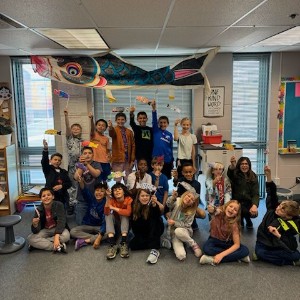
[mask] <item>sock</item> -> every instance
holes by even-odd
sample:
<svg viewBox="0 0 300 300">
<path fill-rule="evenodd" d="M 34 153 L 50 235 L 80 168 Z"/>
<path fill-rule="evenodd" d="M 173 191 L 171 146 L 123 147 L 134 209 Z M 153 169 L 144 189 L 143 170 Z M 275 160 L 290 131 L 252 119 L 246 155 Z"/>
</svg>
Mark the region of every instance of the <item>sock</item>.
<svg viewBox="0 0 300 300">
<path fill-rule="evenodd" d="M 111 245 L 116 245 L 115 237 L 113 236 L 114 237 L 110 237 L 109 236 L 108 241 L 110 244 Z"/>
</svg>

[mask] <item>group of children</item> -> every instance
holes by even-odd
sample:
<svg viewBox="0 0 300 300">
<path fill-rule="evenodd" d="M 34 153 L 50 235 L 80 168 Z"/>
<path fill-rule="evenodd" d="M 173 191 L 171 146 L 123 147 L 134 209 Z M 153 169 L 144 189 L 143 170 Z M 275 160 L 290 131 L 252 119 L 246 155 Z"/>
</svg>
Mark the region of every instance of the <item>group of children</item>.
<svg viewBox="0 0 300 300">
<path fill-rule="evenodd" d="M 62 156 L 58 153 L 52 154 L 49 161 L 47 143 L 44 139 L 42 165 L 47 183 L 40 193 L 42 204 L 36 208 L 32 224 L 32 233 L 28 238 L 29 250 L 36 248 L 66 253 L 66 243 L 71 237 L 75 239 L 75 251 L 91 243 L 96 250 L 100 245 L 101 241 L 105 239 L 109 244 L 106 256 L 109 260 L 114 259 L 119 251 L 122 258 L 129 258 L 129 250 L 151 249 L 146 262 L 155 264 L 160 254 L 160 247 L 173 248 L 176 257 L 180 260 L 186 259 L 185 245 L 190 246 L 196 257 L 200 258 L 200 264 L 209 264 L 216 265 L 221 262 L 238 261 L 250 262 L 248 248 L 240 243 L 240 228 L 244 226 L 244 218 L 248 229 L 254 228 L 251 219 L 257 216 L 259 197 L 257 176 L 251 169 L 251 161 L 246 157 L 242 157 L 237 161 L 232 156 L 226 178 L 224 167 L 221 163 L 214 163 L 211 167 L 206 181 L 207 195 L 207 208 L 211 222 L 210 236 L 201 249 L 197 242 L 193 239 L 193 232 L 198 226 L 195 218 L 205 218 L 206 212 L 198 207 L 200 196 L 200 184 L 195 178 L 195 151 L 196 137 L 190 133 L 191 121 L 186 118 L 175 121 L 174 140 L 178 142 L 177 170 L 173 170 L 173 136 L 167 129 L 170 120 L 164 115 L 157 120 L 156 103 L 152 100 L 152 129 L 146 125 L 147 117 L 145 112 L 137 113 L 138 126 L 134 121 L 134 108 L 130 108 L 130 122 L 133 132 L 125 127 L 126 117 L 125 113 L 118 113 L 115 118 L 117 126 L 113 127 L 111 121 L 99 120 L 91 127 L 91 146 L 82 146 L 80 124 L 73 124 L 67 132 L 67 141 L 69 157 L 69 173 L 60 167 Z M 272 181 L 270 169 L 265 167 L 268 194 L 267 201 L 268 211 L 258 229 L 257 240 L 254 257 L 280 265 L 289 264 L 299 264 L 300 257 L 295 236 L 300 233 L 299 203 L 289 200 L 279 204 L 276 194 L 276 187 Z M 72 206 L 68 191 L 71 187 L 76 190 L 76 225 L 69 233 L 65 211 Z M 125 184 L 121 183 L 121 176 L 114 178 L 116 182 L 110 190 L 106 182 L 111 168 L 114 173 L 121 173 Z M 173 174 L 174 190 L 172 195 L 168 195 L 169 188 L 168 183 Z M 103 132 L 108 128 L 112 141 L 112 151 L 109 150 L 109 141 Z M 182 125 L 182 134 L 178 133 L 177 125 Z M 66 125 L 68 125 L 68 113 L 65 109 Z M 136 171 L 132 171 L 137 158 Z M 134 238 L 127 237 L 131 231 Z M 166 220 L 166 227 L 163 221 L 163 216 Z M 93 124 L 93 116 L 89 115 Z"/>
</svg>

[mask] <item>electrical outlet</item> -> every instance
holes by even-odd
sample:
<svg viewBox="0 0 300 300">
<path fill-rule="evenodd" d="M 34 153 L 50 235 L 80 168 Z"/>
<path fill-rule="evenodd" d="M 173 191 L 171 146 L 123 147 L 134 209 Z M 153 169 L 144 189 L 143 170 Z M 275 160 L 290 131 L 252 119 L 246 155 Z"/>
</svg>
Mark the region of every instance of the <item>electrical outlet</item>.
<svg viewBox="0 0 300 300">
<path fill-rule="evenodd" d="M 296 177 L 296 183 L 299 184 L 300 182 L 300 177 Z"/>
</svg>

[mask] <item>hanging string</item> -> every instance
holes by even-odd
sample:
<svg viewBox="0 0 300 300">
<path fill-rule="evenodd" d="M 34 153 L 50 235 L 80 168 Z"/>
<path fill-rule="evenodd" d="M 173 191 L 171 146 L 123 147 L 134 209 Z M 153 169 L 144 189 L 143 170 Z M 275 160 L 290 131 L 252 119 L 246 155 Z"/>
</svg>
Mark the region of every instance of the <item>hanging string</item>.
<svg viewBox="0 0 300 300">
<path fill-rule="evenodd" d="M 106 120 L 105 115 L 106 117 L 105 108 L 105 103 L 104 105 L 105 97 L 104 90 L 102 90 L 102 102 L 103 116 L 104 120 Z"/>
</svg>

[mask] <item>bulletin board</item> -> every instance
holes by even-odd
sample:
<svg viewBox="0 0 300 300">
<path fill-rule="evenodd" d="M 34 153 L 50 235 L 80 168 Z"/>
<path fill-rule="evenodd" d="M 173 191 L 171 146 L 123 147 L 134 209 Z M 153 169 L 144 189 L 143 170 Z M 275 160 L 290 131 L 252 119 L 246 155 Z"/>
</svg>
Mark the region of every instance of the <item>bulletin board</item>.
<svg viewBox="0 0 300 300">
<path fill-rule="evenodd" d="M 279 94 L 279 111 L 278 115 L 279 123 L 279 137 L 278 146 L 280 154 L 291 154 L 300 153 L 300 77 L 296 77 L 294 78 L 283 78 L 282 81 Z M 292 140 L 295 145 L 292 150 L 288 147 Z"/>
</svg>

